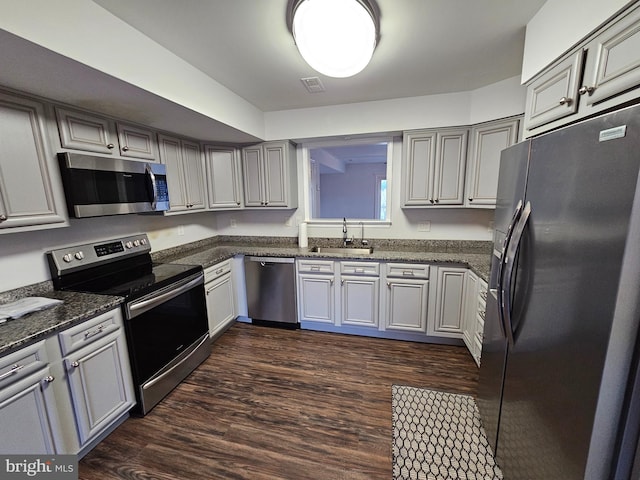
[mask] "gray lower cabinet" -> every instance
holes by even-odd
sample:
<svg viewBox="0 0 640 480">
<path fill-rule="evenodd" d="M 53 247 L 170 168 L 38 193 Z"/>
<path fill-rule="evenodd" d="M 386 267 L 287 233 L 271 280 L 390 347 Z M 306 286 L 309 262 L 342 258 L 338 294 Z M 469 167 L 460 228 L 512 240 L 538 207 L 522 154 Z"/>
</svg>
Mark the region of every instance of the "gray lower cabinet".
<svg viewBox="0 0 640 480">
<path fill-rule="evenodd" d="M 124 336 L 121 311 L 117 309 L 98 316 L 41 341 L 0 358 L 0 429 L 15 433 L 0 436 L 0 452 L 6 453 L 39 454 L 43 453 L 78 454 L 91 447 L 110 428 L 125 417 L 135 401 L 127 351 Z"/>
<path fill-rule="evenodd" d="M 298 307 L 299 322 L 314 322 L 332 325 L 336 323 L 335 306 L 335 284 L 334 261 L 328 260 L 299 259 L 296 263 L 297 273 Z"/>
<path fill-rule="evenodd" d="M 204 272 L 205 276 L 205 288 L 210 338 L 216 337 L 226 329 L 237 317 L 237 309 L 235 303 L 235 291 L 232 279 L 231 260 L 229 259 L 207 268 Z"/>
<path fill-rule="evenodd" d="M 430 269 L 429 265 L 418 264 L 387 263 L 386 268 L 386 318 L 385 329 L 410 332 L 426 333 L 429 301 L 429 277 Z"/>
<path fill-rule="evenodd" d="M 135 400 L 127 350 L 123 328 L 121 310 L 117 309 L 101 315 L 59 333 L 58 338 L 63 357 L 62 362 L 70 395 L 81 449 L 134 406 Z"/>
<path fill-rule="evenodd" d="M 428 325 L 427 331 L 428 335 L 461 339 L 463 338 L 464 301 L 465 285 L 465 275 L 468 269 L 460 267 L 438 266 L 437 271 L 436 300 L 434 314 Z"/>
<path fill-rule="evenodd" d="M 64 382 L 64 379 L 56 379 L 51 373 L 44 340 L 0 358 L 0 429 L 3 433 L 0 437 L 0 451 L 4 454 L 49 454 L 64 453 L 61 438 L 61 428 L 56 401 L 51 384 L 55 381 Z"/>
<path fill-rule="evenodd" d="M 379 324 L 379 264 L 375 262 L 364 262 L 342 261 L 340 265 L 340 301 L 341 307 L 340 324 L 346 326 L 369 327 L 377 328 Z"/>
<path fill-rule="evenodd" d="M 24 97 L 0 92 L 0 143 L 2 150 L 0 157 L 0 232 L 4 233 L 54 227 L 67 225 L 67 219 L 62 188 L 55 159 L 49 144 L 46 127 L 45 106 L 40 102 Z"/>
</svg>

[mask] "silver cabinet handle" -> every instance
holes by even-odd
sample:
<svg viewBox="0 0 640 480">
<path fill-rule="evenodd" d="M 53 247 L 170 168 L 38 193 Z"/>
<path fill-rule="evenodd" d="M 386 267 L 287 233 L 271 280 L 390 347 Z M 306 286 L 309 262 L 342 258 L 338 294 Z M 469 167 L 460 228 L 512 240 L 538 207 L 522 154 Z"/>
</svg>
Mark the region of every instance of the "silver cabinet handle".
<svg viewBox="0 0 640 480">
<path fill-rule="evenodd" d="M 0 222 L 6 221 L 7 220 L 7 216 L 3 214 L 0 214 Z"/>
<path fill-rule="evenodd" d="M 559 104 L 562 105 L 569 105 L 572 103 L 572 99 L 567 97 L 563 97 L 559 100 Z"/>
<path fill-rule="evenodd" d="M 387 281 L 389 282 L 386 282 L 388 288 L 391 288 L 391 282 Z"/>
<path fill-rule="evenodd" d="M 19 371 L 25 367 L 25 365 L 15 364 L 14 364 L 9 371 L 5 372 L 4 374 L 0 375 L 0 380 L 2 380 L 11 376 L 15 374 Z"/>
<path fill-rule="evenodd" d="M 581 95 L 590 94 L 596 89 L 593 87 L 589 87 L 585 85 L 579 88 L 578 93 Z"/>
<path fill-rule="evenodd" d="M 412 271 L 408 271 L 406 270 L 402 272 L 403 276 L 414 276 L 414 272 Z"/>
<path fill-rule="evenodd" d="M 49 383 L 53 382 L 55 379 L 56 378 L 50 375 L 48 376 L 46 376 L 43 380 L 44 382 Z"/>
<path fill-rule="evenodd" d="M 334 283 L 334 279 L 330 279 L 330 285 L 333 285 Z"/>
<path fill-rule="evenodd" d="M 69 364 L 74 368 L 78 368 L 79 367 L 79 363 L 78 361 L 74 361 Z"/>
<path fill-rule="evenodd" d="M 99 327 L 94 330 L 93 331 L 89 330 L 84 333 L 84 339 L 86 340 L 103 332 L 104 328 L 104 325 L 100 324 Z"/>
<path fill-rule="evenodd" d="M 129 147 L 127 146 L 123 146 L 122 149 L 122 151 L 126 151 L 125 152 L 129 150 Z"/>
<path fill-rule="evenodd" d="M 105 146 L 109 149 L 112 149 L 116 146 L 112 143 L 110 143 Z"/>
</svg>

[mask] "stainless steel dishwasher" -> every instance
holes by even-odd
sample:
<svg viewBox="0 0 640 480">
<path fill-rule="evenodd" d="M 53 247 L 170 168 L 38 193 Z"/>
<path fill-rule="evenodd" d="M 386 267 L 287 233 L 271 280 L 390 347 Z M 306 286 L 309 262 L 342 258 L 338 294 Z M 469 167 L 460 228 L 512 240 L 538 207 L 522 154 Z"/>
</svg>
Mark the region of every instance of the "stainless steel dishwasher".
<svg viewBox="0 0 640 480">
<path fill-rule="evenodd" d="M 295 266 L 294 258 L 266 257 L 246 256 L 244 260 L 248 315 L 254 323 L 282 326 L 290 328 L 297 328 L 298 324 L 296 301 Z"/>
</svg>

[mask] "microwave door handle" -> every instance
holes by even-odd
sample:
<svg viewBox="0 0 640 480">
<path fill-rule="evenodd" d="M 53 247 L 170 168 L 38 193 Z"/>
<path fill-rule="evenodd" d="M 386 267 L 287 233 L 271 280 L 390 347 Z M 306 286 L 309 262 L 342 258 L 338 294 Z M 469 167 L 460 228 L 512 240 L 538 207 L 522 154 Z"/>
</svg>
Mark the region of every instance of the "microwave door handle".
<svg viewBox="0 0 640 480">
<path fill-rule="evenodd" d="M 151 182 L 153 194 L 153 198 L 151 202 L 151 206 L 152 210 L 156 210 L 158 195 L 156 179 L 150 165 L 147 163 L 145 166 L 145 172 L 149 177 Z"/>
<path fill-rule="evenodd" d="M 511 296 L 513 277 L 516 265 L 515 266 L 516 257 L 520 248 L 523 235 L 526 226 L 529 220 L 531 212 L 531 204 L 528 202 L 523 210 L 512 237 L 512 241 L 509 245 L 505 260 L 505 270 L 503 292 L 503 299 L 505 323 L 505 327 L 509 343 L 512 347 L 514 344 L 514 331 L 512 319 L 513 308 L 511 302 Z"/>
</svg>

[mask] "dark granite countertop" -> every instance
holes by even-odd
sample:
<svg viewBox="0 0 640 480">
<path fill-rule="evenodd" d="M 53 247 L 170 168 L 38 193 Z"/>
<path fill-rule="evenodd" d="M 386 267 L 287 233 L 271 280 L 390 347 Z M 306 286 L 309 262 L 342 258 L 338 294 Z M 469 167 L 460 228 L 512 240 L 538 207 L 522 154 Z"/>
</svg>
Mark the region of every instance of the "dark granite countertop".
<svg viewBox="0 0 640 480">
<path fill-rule="evenodd" d="M 309 248 L 298 248 L 296 238 L 284 237 L 216 237 L 209 239 L 153 253 L 153 261 L 173 263 L 201 265 L 206 268 L 236 255 L 248 255 L 278 257 L 319 258 L 451 264 L 468 267 L 487 282 L 489 276 L 491 247 L 490 242 L 461 241 L 436 241 L 372 240 L 373 253 L 367 255 L 351 253 L 344 254 L 311 252 Z M 0 356 L 59 331 L 117 307 L 125 300 L 120 297 L 61 291 L 55 291 L 50 281 L 0 293 L 0 303 L 7 303 L 29 296 L 37 296 L 64 300 L 63 304 L 0 324 Z M 309 239 L 310 246 L 339 246 L 340 239 L 315 239 Z"/>
<path fill-rule="evenodd" d="M 488 282 L 490 267 L 491 242 L 465 241 L 373 241 L 373 254 L 339 253 L 321 253 L 311 252 L 309 248 L 299 248 L 293 239 L 284 238 L 279 240 L 265 239 L 260 242 L 253 240 L 242 241 L 222 238 L 216 241 L 197 242 L 187 247 L 180 247 L 155 253 L 154 260 L 163 262 L 200 265 L 206 268 L 238 254 L 261 256 L 307 258 L 326 258 L 343 259 L 446 264 L 454 264 L 471 268 L 481 278 Z M 309 245 L 336 246 L 334 239 L 319 239 L 314 243 L 310 238 Z M 251 239 L 255 237 L 245 237 Z"/>
<path fill-rule="evenodd" d="M 124 299 L 120 297 L 71 292 L 54 290 L 51 281 L 37 284 L 5 292 L 0 294 L 0 303 L 7 303 L 29 296 L 50 298 L 62 300 L 64 303 L 41 311 L 29 313 L 22 317 L 6 321 L 0 325 L 0 355 L 4 355 L 10 351 L 45 338 L 58 331 L 91 318 L 97 315 L 119 307 Z"/>
</svg>

